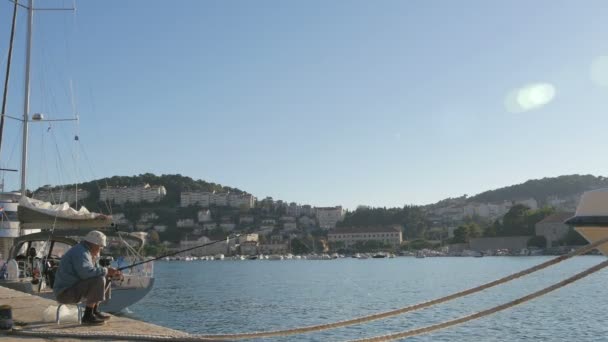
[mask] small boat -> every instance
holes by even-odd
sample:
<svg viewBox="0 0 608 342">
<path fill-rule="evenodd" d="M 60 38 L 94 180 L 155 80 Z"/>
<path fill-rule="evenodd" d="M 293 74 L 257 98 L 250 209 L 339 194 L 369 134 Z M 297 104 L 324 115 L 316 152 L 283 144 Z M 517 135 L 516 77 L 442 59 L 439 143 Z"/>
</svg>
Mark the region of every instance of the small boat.
<svg viewBox="0 0 608 342">
<path fill-rule="evenodd" d="M 382 252 L 379 252 L 374 254 L 373 253 L 372 258 L 385 258 L 387 257 L 386 253 Z"/>
</svg>

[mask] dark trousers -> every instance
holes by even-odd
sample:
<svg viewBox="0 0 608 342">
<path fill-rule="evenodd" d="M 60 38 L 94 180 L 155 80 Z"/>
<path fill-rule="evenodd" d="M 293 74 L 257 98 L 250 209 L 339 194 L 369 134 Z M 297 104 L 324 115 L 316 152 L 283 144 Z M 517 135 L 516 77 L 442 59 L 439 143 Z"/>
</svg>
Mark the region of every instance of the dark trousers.
<svg viewBox="0 0 608 342">
<path fill-rule="evenodd" d="M 110 298 L 111 291 L 109 282 L 106 287 L 106 278 L 102 276 L 95 277 L 86 279 L 80 281 L 73 286 L 59 293 L 56 298 L 57 302 L 64 304 L 75 304 L 84 300 L 87 305 L 92 305 Z"/>
</svg>

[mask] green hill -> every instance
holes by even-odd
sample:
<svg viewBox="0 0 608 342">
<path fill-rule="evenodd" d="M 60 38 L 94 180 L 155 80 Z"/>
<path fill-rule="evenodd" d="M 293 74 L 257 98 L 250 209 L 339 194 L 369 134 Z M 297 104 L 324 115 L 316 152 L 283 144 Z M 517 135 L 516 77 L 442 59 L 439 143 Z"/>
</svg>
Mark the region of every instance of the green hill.
<svg viewBox="0 0 608 342">
<path fill-rule="evenodd" d="M 483 192 L 467 199 L 468 202 L 501 202 L 507 200 L 534 198 L 540 203 L 544 203 L 548 197 L 553 196 L 564 197 L 579 194 L 585 191 L 593 189 L 608 187 L 608 178 L 602 176 L 584 175 L 578 175 L 567 175 L 550 178 L 545 178 L 534 180 L 529 180 L 523 183 Z"/>
<path fill-rule="evenodd" d="M 222 192 L 228 192 L 244 193 L 240 189 L 224 186 L 215 183 L 211 183 L 201 180 L 195 180 L 189 177 L 178 174 L 173 174 L 157 176 L 151 173 L 129 176 L 115 176 L 86 182 L 78 185 L 79 188 L 88 191 L 90 195 L 85 204 L 91 209 L 95 209 L 95 202 L 99 201 L 100 190 L 107 187 L 120 186 L 139 186 L 143 184 L 158 185 L 164 186 L 167 190 L 167 194 L 162 203 L 166 205 L 173 206 L 179 205 L 181 192 L 195 190 L 213 192 L 211 191 Z M 74 189 L 76 184 L 63 185 L 63 189 Z M 38 188 L 36 191 L 42 190 Z"/>
</svg>

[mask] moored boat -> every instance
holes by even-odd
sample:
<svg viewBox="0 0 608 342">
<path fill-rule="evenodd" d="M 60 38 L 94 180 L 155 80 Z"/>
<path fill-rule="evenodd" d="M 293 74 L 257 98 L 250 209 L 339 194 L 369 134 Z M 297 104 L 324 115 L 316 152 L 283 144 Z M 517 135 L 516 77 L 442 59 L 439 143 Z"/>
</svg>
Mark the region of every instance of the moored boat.
<svg viewBox="0 0 608 342">
<path fill-rule="evenodd" d="M 16 238 L 10 252 L 9 261 L 0 273 L 0 285 L 13 289 L 47 298 L 54 299 L 52 288 L 54 281 L 54 275 L 63 254 L 80 240 L 89 231 L 80 229 L 55 232 L 46 231 L 26 235 Z M 104 311 L 115 313 L 120 311 L 144 298 L 150 291 L 154 285 L 153 270 L 153 263 L 151 262 L 138 267 L 127 269 L 123 271 L 124 278 L 112 281 L 112 295 L 109 300 L 100 304 Z M 108 230 L 106 232 L 111 244 L 118 245 L 118 240 L 131 244 L 133 249 L 142 246 L 144 242 L 138 237 L 127 234 L 121 234 Z M 129 265 L 137 260 L 120 257 L 115 260 L 112 266 L 117 267 Z M 109 262 L 113 258 L 104 258 Z"/>
</svg>

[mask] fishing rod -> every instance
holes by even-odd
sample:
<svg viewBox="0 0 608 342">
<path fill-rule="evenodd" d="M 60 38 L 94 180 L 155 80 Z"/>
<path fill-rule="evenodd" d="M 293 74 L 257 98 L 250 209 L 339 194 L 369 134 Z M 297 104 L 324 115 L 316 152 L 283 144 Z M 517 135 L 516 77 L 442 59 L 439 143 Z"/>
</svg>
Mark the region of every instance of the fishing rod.
<svg viewBox="0 0 608 342">
<path fill-rule="evenodd" d="M 152 259 L 146 260 L 129 265 L 117 268 L 118 271 L 122 271 L 122 270 L 131 268 L 150 262 L 161 259 L 167 257 L 176 255 L 181 253 L 200 248 L 212 245 L 224 241 L 223 239 L 201 245 L 169 253 L 156 257 Z M 226 244 L 231 240 L 238 238 L 241 234 L 237 234 L 231 237 L 229 235 L 226 239 Z"/>
</svg>

